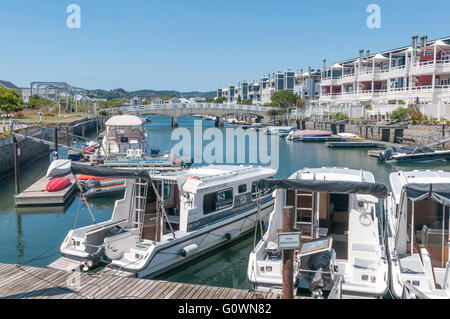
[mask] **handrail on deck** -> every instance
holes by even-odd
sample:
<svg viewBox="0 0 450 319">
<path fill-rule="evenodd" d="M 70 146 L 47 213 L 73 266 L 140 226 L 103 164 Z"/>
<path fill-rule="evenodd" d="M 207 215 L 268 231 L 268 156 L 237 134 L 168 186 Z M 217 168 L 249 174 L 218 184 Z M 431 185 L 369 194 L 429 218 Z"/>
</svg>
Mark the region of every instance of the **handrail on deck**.
<svg viewBox="0 0 450 319">
<path fill-rule="evenodd" d="M 336 279 L 334 282 L 334 284 L 327 299 L 342 299 L 343 291 L 342 293 L 343 275 L 336 275 Z"/>
<path fill-rule="evenodd" d="M 429 297 L 422 292 L 417 288 L 410 283 L 408 282 L 404 282 L 403 286 L 402 299 L 430 299 Z"/>
</svg>

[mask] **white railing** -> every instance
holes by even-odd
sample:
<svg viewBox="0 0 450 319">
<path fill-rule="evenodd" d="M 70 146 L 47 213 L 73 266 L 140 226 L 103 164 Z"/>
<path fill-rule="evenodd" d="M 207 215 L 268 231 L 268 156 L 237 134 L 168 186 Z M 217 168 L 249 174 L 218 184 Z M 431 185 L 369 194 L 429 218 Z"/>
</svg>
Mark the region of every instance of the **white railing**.
<svg viewBox="0 0 450 319">
<path fill-rule="evenodd" d="M 194 109 L 203 109 L 220 110 L 245 111 L 262 112 L 266 112 L 275 108 L 269 107 L 264 107 L 252 105 L 229 104 L 203 103 L 164 103 L 160 104 L 154 104 L 134 106 L 123 106 L 118 108 L 108 109 L 103 109 L 99 111 L 104 111 L 119 110 L 123 112 L 146 112 L 167 110 Z"/>
</svg>

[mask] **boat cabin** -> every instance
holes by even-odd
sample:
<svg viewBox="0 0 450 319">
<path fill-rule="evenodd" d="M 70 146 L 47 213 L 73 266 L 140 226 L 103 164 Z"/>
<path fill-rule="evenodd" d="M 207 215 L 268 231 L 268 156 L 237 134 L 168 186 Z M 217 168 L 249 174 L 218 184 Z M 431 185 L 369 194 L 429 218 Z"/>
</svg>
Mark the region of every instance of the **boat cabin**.
<svg viewBox="0 0 450 319">
<path fill-rule="evenodd" d="M 175 234 L 188 233 L 210 225 L 255 206 L 257 199 L 257 183 L 263 178 L 272 178 L 276 172 L 270 168 L 237 166 L 208 166 L 188 170 L 165 173 L 151 176 L 158 194 L 158 196 L 152 186 L 148 187 L 145 210 L 142 240 L 161 241 L 166 236 L 171 237 Z M 271 190 L 266 190 L 262 195 L 263 200 L 269 200 L 272 194 Z M 158 201 L 158 197 L 164 200 L 164 204 Z"/>
<path fill-rule="evenodd" d="M 130 156 L 132 153 L 132 157 L 137 156 L 141 156 L 145 153 L 146 145 L 146 135 L 144 125 L 144 121 L 140 118 L 136 116 L 126 115 L 119 116 L 114 116 L 105 123 L 106 129 L 105 137 L 103 139 L 101 151 L 103 155 L 109 156 L 114 155 L 125 155 Z"/>
<path fill-rule="evenodd" d="M 411 172 L 400 172 L 391 174 L 391 182 L 395 207 L 395 212 L 393 212 L 397 218 L 397 224 L 395 225 L 397 236 L 395 249 L 400 257 L 405 257 L 410 256 L 411 260 L 417 257 L 423 259 L 425 254 L 433 268 L 445 268 L 449 260 L 449 255 L 450 191 L 450 173 L 441 171 L 436 172 L 426 171 L 415 171 Z M 420 263 L 411 263 L 415 265 Z"/>
</svg>

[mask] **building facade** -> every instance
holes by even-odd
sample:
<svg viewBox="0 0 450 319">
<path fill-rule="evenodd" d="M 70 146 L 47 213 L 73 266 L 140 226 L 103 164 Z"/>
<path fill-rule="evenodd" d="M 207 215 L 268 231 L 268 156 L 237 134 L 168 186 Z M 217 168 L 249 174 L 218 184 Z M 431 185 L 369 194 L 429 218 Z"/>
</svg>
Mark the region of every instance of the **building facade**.
<svg viewBox="0 0 450 319">
<path fill-rule="evenodd" d="M 315 114 L 341 112 L 346 113 L 351 117 L 378 116 L 387 117 L 391 112 L 400 107 L 414 107 L 425 115 L 439 119 L 444 117 L 450 120 L 450 37 L 429 41 L 427 36 L 420 37 L 414 35 L 410 46 L 373 54 L 368 51 L 361 50 L 358 57 L 336 63 L 330 67 L 326 67 L 326 60 L 321 73 L 321 85 L 320 98 L 309 111 Z"/>
</svg>

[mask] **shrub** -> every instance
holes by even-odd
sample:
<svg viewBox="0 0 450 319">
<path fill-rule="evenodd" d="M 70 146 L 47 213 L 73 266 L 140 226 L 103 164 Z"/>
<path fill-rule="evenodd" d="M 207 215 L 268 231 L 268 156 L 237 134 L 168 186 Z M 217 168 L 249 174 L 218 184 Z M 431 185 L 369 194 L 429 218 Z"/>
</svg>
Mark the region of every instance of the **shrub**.
<svg viewBox="0 0 450 319">
<path fill-rule="evenodd" d="M 394 120 L 404 120 L 408 118 L 408 116 L 410 116 L 413 111 L 411 108 L 398 108 L 398 109 L 392 112 L 390 116 L 391 119 Z"/>
<path fill-rule="evenodd" d="M 336 121 L 341 121 L 348 120 L 348 116 L 345 114 L 340 113 L 336 115 L 335 120 Z"/>
</svg>

